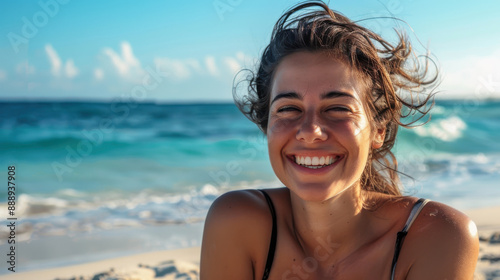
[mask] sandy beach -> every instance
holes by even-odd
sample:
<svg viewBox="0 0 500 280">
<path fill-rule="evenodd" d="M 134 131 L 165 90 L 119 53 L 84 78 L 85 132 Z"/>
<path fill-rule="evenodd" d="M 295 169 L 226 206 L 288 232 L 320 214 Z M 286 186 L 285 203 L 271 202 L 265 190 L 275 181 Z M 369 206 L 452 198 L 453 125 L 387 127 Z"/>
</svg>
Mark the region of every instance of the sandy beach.
<svg viewBox="0 0 500 280">
<path fill-rule="evenodd" d="M 91 280 L 95 279 L 104 280 L 118 280 L 180 279 L 184 280 L 193 279 L 198 279 L 200 246 L 188 248 L 153 252 L 109 259 L 101 261 L 50 269 L 2 275 L 0 279 L 19 280 L 35 279 L 40 280 Z M 493 280 L 500 279 L 500 221 L 498 217 L 500 213 L 500 206 L 491 208 L 470 210 L 465 212 L 476 222 L 479 231 L 480 241 L 480 252 L 476 271 L 475 280 Z"/>
<path fill-rule="evenodd" d="M 499 220 L 500 212 L 500 207 L 489 208 L 472 210 L 466 212 L 476 224 L 478 228 L 480 240 L 480 251 L 476 271 L 475 280 L 496 280 L 500 279 L 500 218 Z"/>
<path fill-rule="evenodd" d="M 200 247 L 193 247 L 175 250 L 160 251 L 110 259 L 102 261 L 88 263 L 51 269 L 33 271 L 0 276 L 0 279 L 19 280 L 67 280 L 72 279 L 77 280 L 89 280 L 94 279 L 105 280 L 118 279 L 122 280 L 177 279 L 185 280 L 198 279 Z"/>
</svg>

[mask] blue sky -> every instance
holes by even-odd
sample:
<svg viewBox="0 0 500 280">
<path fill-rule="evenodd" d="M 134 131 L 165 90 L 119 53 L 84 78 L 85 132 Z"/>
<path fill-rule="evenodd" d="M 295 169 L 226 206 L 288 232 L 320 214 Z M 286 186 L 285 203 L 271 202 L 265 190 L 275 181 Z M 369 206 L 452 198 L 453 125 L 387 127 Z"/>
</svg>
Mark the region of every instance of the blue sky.
<svg viewBox="0 0 500 280">
<path fill-rule="evenodd" d="M 141 100 L 174 101 L 230 101 L 233 76 L 242 67 L 253 68 L 270 35 L 274 23 L 283 11 L 300 1 L 230 0 L 182 1 L 113 1 L 42 0 L 38 1 L 0 1 L 0 99 L 33 100 L 45 99 L 98 100 L 114 100 L 134 97 Z M 355 20 L 366 18 L 393 15 L 408 22 L 414 31 L 411 37 L 418 52 L 425 53 L 417 38 L 424 46 L 428 44 L 440 67 L 442 75 L 441 97 L 500 97 L 500 37 L 496 29 L 500 24 L 500 19 L 496 14 L 500 9 L 500 2 L 492 0 L 479 1 L 381 0 L 363 0 L 359 1 L 330 1 L 329 6 Z M 390 38 L 393 34 L 392 28 L 402 25 L 411 34 L 410 29 L 402 23 L 384 19 L 364 21 L 365 25 Z"/>
</svg>

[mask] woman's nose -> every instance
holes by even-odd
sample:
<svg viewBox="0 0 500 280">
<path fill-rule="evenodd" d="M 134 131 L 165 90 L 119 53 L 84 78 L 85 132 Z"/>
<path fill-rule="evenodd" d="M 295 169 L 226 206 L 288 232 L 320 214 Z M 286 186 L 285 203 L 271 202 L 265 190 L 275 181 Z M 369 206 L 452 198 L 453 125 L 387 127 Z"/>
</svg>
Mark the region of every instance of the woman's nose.
<svg viewBox="0 0 500 280">
<path fill-rule="evenodd" d="M 323 129 L 319 117 L 312 113 L 310 113 L 305 115 L 303 120 L 300 124 L 299 128 L 296 135 L 297 140 L 302 141 L 308 143 L 313 143 L 327 140 L 327 134 Z"/>
</svg>

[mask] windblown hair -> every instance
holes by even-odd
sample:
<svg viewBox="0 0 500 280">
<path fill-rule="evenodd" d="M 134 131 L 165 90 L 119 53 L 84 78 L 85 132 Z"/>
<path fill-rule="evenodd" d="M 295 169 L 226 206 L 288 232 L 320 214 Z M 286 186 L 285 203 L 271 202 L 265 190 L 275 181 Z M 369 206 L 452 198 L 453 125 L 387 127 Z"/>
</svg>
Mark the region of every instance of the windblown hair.
<svg viewBox="0 0 500 280">
<path fill-rule="evenodd" d="M 428 87 L 434 84 L 437 79 L 437 73 L 428 79 L 428 62 L 430 58 L 426 57 L 425 66 L 421 67 L 417 58 L 413 53 L 411 45 L 404 33 L 396 31 L 399 39 L 395 46 L 368 29 L 357 24 L 341 14 L 330 9 L 325 3 L 318 1 L 308 1 L 293 7 L 282 15 L 274 27 L 270 42 L 263 52 L 257 72 L 245 77 L 248 83 L 248 94 L 239 97 L 237 93 L 238 82 L 233 89 L 233 94 L 237 107 L 266 134 L 269 112 L 271 87 L 275 70 L 285 56 L 301 51 L 322 51 L 350 66 L 366 85 L 362 97 L 372 131 L 385 128 L 385 139 L 382 147 L 372 150 L 366 166 L 360 179 L 362 190 L 379 192 L 397 196 L 401 195 L 399 178 L 397 168 L 397 161 L 391 150 L 394 145 L 399 126 L 410 127 L 430 110 L 433 94 L 426 92 Z M 401 122 L 404 118 L 418 115 L 406 123 Z M 424 95 L 423 100 L 415 98 Z"/>
</svg>

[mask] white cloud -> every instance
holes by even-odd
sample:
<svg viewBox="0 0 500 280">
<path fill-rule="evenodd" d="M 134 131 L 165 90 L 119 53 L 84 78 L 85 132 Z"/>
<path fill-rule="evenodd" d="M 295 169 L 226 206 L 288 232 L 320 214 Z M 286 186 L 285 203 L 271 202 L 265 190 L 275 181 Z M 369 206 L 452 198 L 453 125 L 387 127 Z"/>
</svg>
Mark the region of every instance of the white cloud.
<svg viewBox="0 0 500 280">
<path fill-rule="evenodd" d="M 218 74 L 218 70 L 216 65 L 215 58 L 212 56 L 207 56 L 205 59 L 205 64 L 208 71 L 210 75 L 215 76 L 219 75 Z"/>
<path fill-rule="evenodd" d="M 447 97 L 462 97 L 473 98 L 477 97 L 481 98 L 496 97 L 500 97 L 500 50 L 488 55 L 477 55 L 464 57 L 442 62 L 442 76 L 443 80 L 440 86 L 440 90 L 444 91 L 443 95 Z"/>
<path fill-rule="evenodd" d="M 175 59 L 167 58 L 156 58 L 155 60 L 155 64 L 161 69 L 166 72 L 169 73 L 170 76 L 180 80 L 186 79 L 190 77 L 191 75 L 191 69 L 193 62 L 188 63 L 185 61 Z M 193 64 L 196 65 L 196 63 Z"/>
<path fill-rule="evenodd" d="M 239 62 L 234 58 L 230 57 L 226 57 L 224 60 L 227 66 L 231 71 L 234 75 L 235 74 L 242 68 Z"/>
<path fill-rule="evenodd" d="M 224 61 L 226 65 L 230 70 L 233 75 L 237 73 L 239 71 L 245 68 L 250 68 L 254 67 L 253 63 L 254 59 L 240 51 L 240 52 L 236 53 L 236 57 L 225 57 Z"/>
<path fill-rule="evenodd" d="M 32 64 L 31 66 L 28 61 L 23 61 L 16 66 L 16 71 L 19 75 L 20 74 L 30 75 L 35 73 L 35 68 Z"/>
<path fill-rule="evenodd" d="M 104 77 L 104 73 L 102 69 L 98 68 L 97 67 L 94 71 L 94 76 L 96 80 L 102 80 Z"/>
<path fill-rule="evenodd" d="M 222 59 L 222 63 L 218 65 L 214 56 L 208 55 L 201 61 L 193 58 L 183 59 L 177 59 L 165 57 L 158 57 L 154 59 L 155 65 L 164 71 L 169 73 L 170 77 L 177 80 L 184 80 L 190 78 L 195 74 L 207 75 L 216 77 L 222 74 L 226 77 L 230 75 L 232 76 L 240 70 L 242 69 L 243 65 L 247 65 L 251 58 L 239 51 L 235 56 L 229 56 Z"/>
<path fill-rule="evenodd" d="M 187 65 L 191 68 L 197 72 L 201 72 L 202 71 L 200 63 L 198 61 L 194 59 L 188 59 L 186 60 L 185 61 L 186 65 Z"/>
<path fill-rule="evenodd" d="M 70 60 L 66 61 L 65 68 L 65 73 L 66 77 L 70 78 L 74 78 L 79 72 L 77 68 L 76 68 L 72 59 L 68 59 Z"/>
<path fill-rule="evenodd" d="M 236 54 L 236 58 L 241 61 L 247 61 L 245 60 L 249 57 L 247 56 L 242 52 L 241 51 Z"/>
<path fill-rule="evenodd" d="M 110 48 L 105 48 L 104 52 L 110 59 L 112 63 L 118 72 L 119 75 L 126 78 L 131 76 L 131 75 L 143 73 L 139 60 L 134 56 L 132 48 L 130 44 L 126 41 L 121 43 L 121 55 L 116 52 Z"/>
<path fill-rule="evenodd" d="M 64 69 L 62 68 L 63 64 L 63 62 L 54 48 L 49 44 L 48 44 L 44 47 L 52 67 L 51 70 L 52 75 L 56 77 L 61 77 L 61 73 L 62 69 L 63 71 L 64 76 L 71 79 L 78 75 L 79 71 L 77 67 L 75 66 L 73 61 L 72 59 L 68 59 L 65 63 L 64 65 Z M 33 70 L 34 72 L 34 67 Z"/>
<path fill-rule="evenodd" d="M 2 81 L 6 80 L 7 76 L 7 74 L 5 70 L 0 69 L 0 81 Z"/>
<path fill-rule="evenodd" d="M 240 61 L 243 65 L 243 67 L 254 67 L 255 65 L 256 59 L 240 51 L 236 53 L 236 59 Z"/>
<path fill-rule="evenodd" d="M 53 75 L 57 77 L 60 76 L 61 67 L 62 63 L 60 58 L 57 53 L 54 49 L 50 44 L 48 44 L 45 46 L 45 50 L 47 54 L 52 67 L 51 71 Z"/>
<path fill-rule="evenodd" d="M 190 58 L 188 59 L 176 59 L 165 57 L 160 57 L 154 59 L 155 64 L 164 71 L 168 72 L 171 77 L 178 80 L 184 80 L 190 78 L 194 74 L 209 74 L 213 76 L 218 75 L 218 72 L 214 57 L 208 56 L 206 59 L 205 67 L 202 67 L 202 64 L 198 60 Z"/>
</svg>

